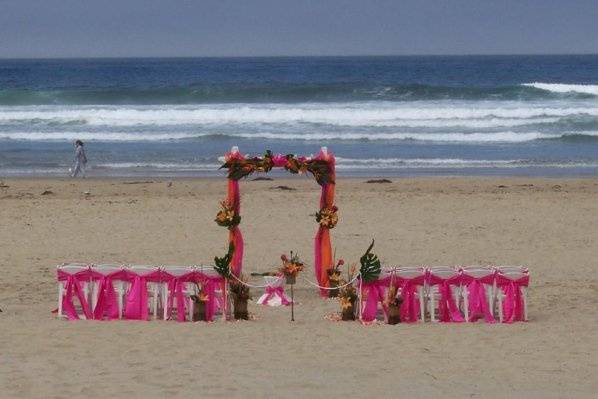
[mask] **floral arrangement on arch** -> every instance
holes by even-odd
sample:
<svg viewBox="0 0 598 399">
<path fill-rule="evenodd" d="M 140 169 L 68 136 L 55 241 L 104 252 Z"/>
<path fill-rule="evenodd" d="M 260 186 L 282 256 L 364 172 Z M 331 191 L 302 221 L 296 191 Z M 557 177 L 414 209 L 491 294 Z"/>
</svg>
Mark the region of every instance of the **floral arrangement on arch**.
<svg viewBox="0 0 598 399">
<path fill-rule="evenodd" d="M 312 174 L 319 185 L 334 183 L 332 176 L 332 170 L 329 163 L 325 160 L 317 159 L 309 159 L 305 157 L 298 157 L 293 154 L 289 154 L 282 156 L 274 156 L 270 150 L 267 150 L 263 157 L 256 157 L 241 159 L 234 157 L 229 158 L 220 168 L 228 169 L 228 178 L 234 180 L 239 180 L 257 172 L 267 173 L 276 165 L 282 165 L 284 169 L 294 174 L 302 174 L 308 172 Z"/>
<path fill-rule="evenodd" d="M 323 207 L 320 211 L 316 213 L 316 220 L 321 226 L 325 228 L 330 229 L 334 228 L 338 222 L 338 212 L 337 214 L 338 209 L 335 205 L 331 207 Z"/>
<path fill-rule="evenodd" d="M 226 201 L 221 201 L 221 210 L 217 213 L 215 221 L 219 226 L 226 227 L 229 229 L 231 229 L 240 224 L 241 219 L 240 215 L 237 215 L 232 205 L 231 205 Z"/>
</svg>

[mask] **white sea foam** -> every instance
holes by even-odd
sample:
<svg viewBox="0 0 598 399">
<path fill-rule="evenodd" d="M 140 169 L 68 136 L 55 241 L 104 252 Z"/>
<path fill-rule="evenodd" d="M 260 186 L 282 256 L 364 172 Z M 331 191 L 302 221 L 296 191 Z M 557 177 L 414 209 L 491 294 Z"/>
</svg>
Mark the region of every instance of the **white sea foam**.
<svg viewBox="0 0 598 399">
<path fill-rule="evenodd" d="M 535 82 L 523 84 L 523 86 L 532 87 L 543 90 L 558 93 L 578 93 L 594 95 L 598 96 L 598 85 L 580 84 L 572 84 L 550 83 Z"/>
<path fill-rule="evenodd" d="M 390 166 L 446 166 L 465 165 L 473 167 L 480 166 L 496 165 L 497 166 L 518 165 L 522 164 L 523 160 L 490 160 L 447 158 L 364 158 L 354 158 L 336 157 L 336 164 L 338 168 L 349 167 L 357 167 L 361 166 L 370 168 L 373 167 L 386 168 Z"/>
<path fill-rule="evenodd" d="M 483 128 L 516 126 L 534 123 L 546 123 L 555 122 L 559 118 L 580 115 L 598 116 L 598 104 L 585 104 L 577 106 L 566 106 L 562 102 L 550 107 L 543 105 L 535 106 L 529 104 L 493 102 L 489 104 L 439 104 L 423 103 L 417 106 L 392 103 L 312 104 L 297 105 L 263 104 L 258 105 L 234 104 L 189 107 L 165 106 L 152 106 L 132 108 L 98 107 L 25 107 L 18 109 L 11 107 L 0 107 L 0 124 L 80 124 L 90 126 L 111 126 L 115 127 L 193 125 L 210 126 L 237 125 L 241 126 L 260 125 L 320 124 L 334 126 L 366 127 L 460 127 Z"/>
<path fill-rule="evenodd" d="M 187 139 L 200 136 L 196 134 L 172 132 L 166 133 L 134 133 L 112 132 L 67 131 L 49 132 L 0 132 L 0 139 L 18 140 L 25 141 L 70 141 L 79 139 L 85 141 L 104 141 L 111 142 L 134 141 L 162 141 Z"/>
<path fill-rule="evenodd" d="M 217 170 L 222 164 L 208 163 L 173 163 L 151 162 L 142 162 L 138 163 L 126 162 L 117 163 L 116 161 L 111 163 L 101 163 L 94 165 L 94 168 L 119 169 L 157 169 L 183 171 L 210 171 Z"/>
<path fill-rule="evenodd" d="M 543 139 L 554 139 L 581 134 L 577 132 L 567 132 L 560 134 L 556 134 L 537 132 L 523 132 L 503 131 L 501 132 L 482 132 L 464 133 L 460 132 L 446 133 L 346 133 L 284 133 L 264 132 L 231 134 L 225 136 L 249 139 L 295 140 L 315 141 L 330 140 L 346 141 L 367 140 L 373 141 L 390 140 L 410 140 L 428 142 L 463 143 L 520 143 Z M 141 133 L 68 131 L 61 132 L 0 132 L 0 139 L 27 141 L 70 141 L 74 140 L 115 142 L 130 141 L 162 141 L 190 139 L 215 136 L 208 133 L 187 133 L 183 132 L 153 133 L 149 132 Z M 598 136 L 598 131 L 584 131 L 582 135 L 594 137 Z"/>
</svg>

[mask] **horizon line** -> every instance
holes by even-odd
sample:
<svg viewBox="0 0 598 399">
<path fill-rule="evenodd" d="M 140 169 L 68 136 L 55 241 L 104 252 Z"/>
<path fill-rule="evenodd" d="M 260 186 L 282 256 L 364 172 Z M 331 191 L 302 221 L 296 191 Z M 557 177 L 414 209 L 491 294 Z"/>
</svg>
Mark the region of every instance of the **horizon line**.
<svg viewBox="0 0 598 399">
<path fill-rule="evenodd" d="M 265 59 L 270 58 L 389 58 L 412 57 L 503 57 L 526 56 L 598 56 L 598 52 L 594 53 L 586 53 L 465 53 L 461 54 L 449 53 L 444 54 L 440 53 L 434 54 L 356 54 L 334 55 L 190 55 L 172 56 L 168 55 L 164 56 L 154 55 L 110 56 L 76 56 L 28 57 L 6 57 L 0 56 L 0 60 L 4 61 L 15 60 L 80 60 L 85 59 L 89 60 L 132 59 L 249 59 L 261 58 Z"/>
</svg>

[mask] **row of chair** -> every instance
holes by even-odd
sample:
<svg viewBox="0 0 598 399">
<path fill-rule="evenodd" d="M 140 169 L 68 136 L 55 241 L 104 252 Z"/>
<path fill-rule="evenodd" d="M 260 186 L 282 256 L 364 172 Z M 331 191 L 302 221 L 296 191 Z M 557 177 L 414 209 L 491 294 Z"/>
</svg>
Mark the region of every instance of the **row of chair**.
<svg viewBox="0 0 598 399">
<path fill-rule="evenodd" d="M 154 319 L 161 318 L 168 320 L 170 312 L 168 299 L 171 295 L 171 288 L 168 283 L 168 278 L 161 278 L 160 273 L 170 278 L 185 275 L 197 271 L 209 276 L 218 277 L 218 275 L 212 266 L 163 266 L 141 265 L 101 264 L 71 263 L 65 263 L 56 267 L 59 274 L 77 276 L 83 292 L 83 296 L 92 311 L 96 308 L 100 294 L 100 279 L 96 276 L 112 276 L 112 282 L 118 303 L 118 318 L 124 318 L 124 301 L 135 276 L 155 276 L 146 282 L 147 287 L 148 303 L 149 310 Z M 183 293 L 187 301 L 188 317 L 192 320 L 193 310 L 193 301 L 188 299 L 198 293 L 198 285 L 191 282 L 185 282 Z M 63 316 L 63 302 L 66 286 L 66 280 L 58 278 L 58 317 Z M 222 295 L 221 289 L 217 294 Z"/>
<path fill-rule="evenodd" d="M 462 266 L 458 267 L 440 266 L 418 267 L 384 267 L 381 279 L 394 276 L 403 281 L 416 281 L 416 295 L 420 306 L 419 317 L 420 321 L 425 321 L 428 315 L 431 322 L 437 321 L 441 297 L 441 290 L 443 286 L 449 286 L 454 300 L 465 321 L 472 321 L 472 315 L 469 308 L 472 283 L 477 283 L 483 287 L 488 308 L 493 318 L 497 318 L 501 322 L 505 321 L 503 306 L 506 295 L 516 296 L 521 302 L 522 306 L 520 319 L 527 321 L 528 317 L 527 306 L 527 290 L 529 278 L 529 270 L 521 266 Z"/>
<path fill-rule="evenodd" d="M 476 310 L 470 309 L 470 297 L 474 286 L 483 287 L 487 308 L 492 318 L 498 317 L 500 322 L 505 321 L 503 302 L 507 296 L 516 297 L 521 303 L 521 317 L 514 318 L 508 314 L 508 321 L 527 320 L 527 288 L 529 276 L 529 269 L 519 266 L 490 266 L 453 267 L 436 266 L 432 267 L 384 267 L 380 279 L 391 283 L 394 278 L 400 292 L 407 282 L 413 288 L 419 307 L 418 317 L 420 321 L 451 321 L 440 315 L 441 308 L 447 308 L 445 291 L 448 287 L 454 302 L 464 321 L 470 321 L 474 318 Z M 149 312 L 155 318 L 162 317 L 165 321 L 170 317 L 169 300 L 173 296 L 171 291 L 173 287 L 168 282 L 174 277 L 187 275 L 193 272 L 199 272 L 206 276 L 219 277 L 212 266 L 164 266 L 68 263 L 57 266 L 60 275 L 79 276 L 78 280 L 82 288 L 84 300 L 92 311 L 96 308 L 100 294 L 100 276 L 110 276 L 118 303 L 118 318 L 127 317 L 123 313 L 125 299 L 135 276 L 153 276 L 146 281 Z M 192 320 L 194 304 L 190 297 L 197 294 L 198 285 L 190 281 L 181 283 L 188 311 L 188 319 Z M 63 316 L 63 301 L 67 284 L 65 279 L 58 278 L 58 315 Z M 218 301 L 222 305 L 223 295 L 221 290 L 217 290 Z M 176 297 L 172 306 L 176 308 Z"/>
</svg>

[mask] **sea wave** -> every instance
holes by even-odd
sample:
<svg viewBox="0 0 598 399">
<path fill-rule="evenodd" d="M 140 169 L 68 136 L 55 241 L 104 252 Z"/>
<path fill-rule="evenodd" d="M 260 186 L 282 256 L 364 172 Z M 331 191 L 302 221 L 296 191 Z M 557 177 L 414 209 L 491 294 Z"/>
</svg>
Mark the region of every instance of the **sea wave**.
<svg viewBox="0 0 598 399">
<path fill-rule="evenodd" d="M 531 87 L 549 92 L 562 94 L 565 93 L 573 93 L 590 95 L 594 96 L 598 96 L 598 85 L 582 84 L 574 84 L 552 83 L 548 83 L 534 82 L 532 83 L 528 83 L 521 85 L 527 87 Z"/>
<path fill-rule="evenodd" d="M 502 160 L 474 159 L 446 158 L 375 158 L 361 159 L 337 157 L 337 169 L 386 169 L 409 168 L 510 168 L 533 167 L 560 167 L 564 168 L 583 167 L 598 167 L 598 161 L 545 160 L 515 159 Z"/>
<path fill-rule="evenodd" d="M 86 141 L 117 142 L 128 142 L 167 141 L 208 139 L 213 140 L 248 139 L 311 141 L 411 141 L 450 143 L 521 143 L 539 140 L 598 140 L 598 131 L 574 132 L 557 133 L 557 134 L 537 132 L 517 132 L 511 131 L 462 133 L 464 132 L 438 133 L 375 133 L 371 132 L 361 133 L 280 133 L 266 132 L 223 134 L 200 134 L 191 132 L 145 133 L 103 132 L 70 131 L 63 131 L 59 132 L 0 132 L 0 139 L 6 140 L 29 141 L 70 141 L 78 139 Z"/>
<path fill-rule="evenodd" d="M 0 90 L 0 105 L 16 106 L 21 105 L 49 105 L 53 104 L 72 105 L 107 104 L 182 104 L 235 103 L 239 102 L 256 103 L 273 102 L 278 103 L 355 101 L 412 101 L 449 99 L 458 100 L 517 100 L 522 101 L 561 98 L 584 98 L 597 95 L 596 86 L 586 85 L 565 85 L 538 83 L 492 87 L 482 86 L 439 86 L 423 84 L 403 84 L 343 83 L 328 84 L 324 83 L 278 83 L 272 84 L 244 84 L 200 85 L 140 88 L 120 87 L 86 89 L 82 88 L 42 90 L 24 89 L 8 89 Z"/>
<path fill-rule="evenodd" d="M 211 171 L 216 170 L 221 167 L 221 164 L 213 163 L 178 163 L 170 162 L 166 163 L 162 162 L 141 162 L 137 163 L 129 162 L 111 162 L 109 163 L 100 163 L 93 166 L 94 169 L 157 169 L 164 170 L 187 171 Z"/>
<path fill-rule="evenodd" d="M 543 105 L 525 106 L 517 103 L 501 104 L 437 104 L 423 103 L 416 106 L 402 106 L 390 103 L 375 104 L 371 103 L 348 104 L 344 103 L 325 104 L 320 103 L 282 106 L 274 104 L 255 106 L 245 104 L 189 107 L 171 107 L 127 108 L 109 107 L 97 108 L 81 107 L 66 109 L 59 107 L 31 107 L 16 109 L 9 107 L 0 107 L 0 125 L 35 125 L 64 126 L 84 125 L 92 127 L 113 126 L 121 127 L 198 125 L 207 126 L 259 124 L 295 125 L 299 124 L 326 125 L 344 127 L 454 127 L 462 126 L 483 128 L 516 126 L 534 123 L 548 123 L 557 122 L 559 118 L 580 116 L 587 117 L 598 117 L 598 105 L 560 106 L 547 106 Z"/>
</svg>

